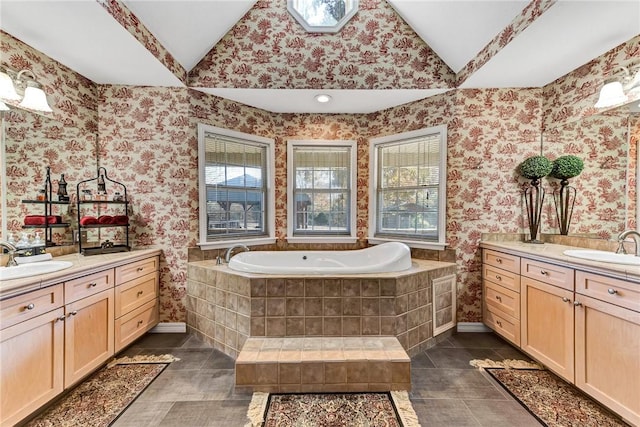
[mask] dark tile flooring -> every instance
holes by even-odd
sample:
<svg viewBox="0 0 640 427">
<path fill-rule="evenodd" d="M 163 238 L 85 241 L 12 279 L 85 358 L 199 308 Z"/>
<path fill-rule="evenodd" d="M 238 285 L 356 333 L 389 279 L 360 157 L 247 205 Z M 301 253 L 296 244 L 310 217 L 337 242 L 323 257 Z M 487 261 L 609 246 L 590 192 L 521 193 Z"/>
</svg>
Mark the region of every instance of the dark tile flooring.
<svg viewBox="0 0 640 427">
<path fill-rule="evenodd" d="M 188 427 L 218 426 L 223 427 L 243 427 L 246 422 L 246 414 L 251 394 L 234 392 L 234 363 L 232 359 L 200 341 L 197 337 L 186 334 L 148 334 L 125 351 L 125 355 L 146 354 L 171 354 L 181 359 L 169 366 L 114 423 L 113 427 L 141 427 L 145 426 Z M 493 333 L 458 333 L 412 358 L 412 384 L 411 401 L 423 427 L 504 426 L 540 426 L 531 415 L 486 374 L 469 365 L 469 360 L 489 358 L 495 360 L 510 358 L 529 359 Z"/>
</svg>

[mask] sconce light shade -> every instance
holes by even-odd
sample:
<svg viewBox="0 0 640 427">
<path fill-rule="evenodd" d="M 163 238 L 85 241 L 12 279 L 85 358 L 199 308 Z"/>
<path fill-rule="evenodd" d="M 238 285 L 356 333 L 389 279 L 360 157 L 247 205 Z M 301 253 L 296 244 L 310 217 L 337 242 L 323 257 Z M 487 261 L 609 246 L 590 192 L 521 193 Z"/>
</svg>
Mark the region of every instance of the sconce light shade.
<svg viewBox="0 0 640 427">
<path fill-rule="evenodd" d="M 29 82 L 27 87 L 25 88 L 25 92 L 24 97 L 18 106 L 28 109 L 40 111 L 45 112 L 53 112 L 47 101 L 45 92 L 41 88 L 37 87 Z"/>
<path fill-rule="evenodd" d="M 12 78 L 4 71 L 0 71 L 0 98 L 8 100 L 18 100 L 21 98 L 16 91 L 13 82 Z"/>
<path fill-rule="evenodd" d="M 625 95 L 622 84 L 619 80 L 613 79 L 605 82 L 604 86 L 601 88 L 599 98 L 595 106 L 597 108 L 603 108 L 623 103 L 629 98 Z"/>
</svg>

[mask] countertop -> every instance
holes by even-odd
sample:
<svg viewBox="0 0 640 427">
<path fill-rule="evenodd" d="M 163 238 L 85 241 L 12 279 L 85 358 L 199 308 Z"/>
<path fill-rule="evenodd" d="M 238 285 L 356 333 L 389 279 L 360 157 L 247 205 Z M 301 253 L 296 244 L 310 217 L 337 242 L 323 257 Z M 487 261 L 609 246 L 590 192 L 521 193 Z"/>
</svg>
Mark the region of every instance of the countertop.
<svg viewBox="0 0 640 427">
<path fill-rule="evenodd" d="M 73 279 L 84 276 L 89 272 L 101 271 L 101 269 L 112 268 L 152 256 L 161 254 L 161 250 L 156 248 L 147 248 L 143 249 L 136 249 L 131 251 L 97 255 L 85 256 L 78 253 L 54 257 L 53 260 L 58 261 L 69 261 L 74 264 L 70 267 L 56 272 L 9 280 L 4 280 L 0 282 L 0 300 L 34 290 L 50 286 L 64 281 Z"/>
<path fill-rule="evenodd" d="M 593 261 L 568 256 L 563 253 L 565 250 L 586 249 L 577 247 L 549 243 L 539 244 L 535 244 L 513 241 L 482 241 L 479 247 L 510 253 L 512 254 L 571 268 L 583 271 L 601 274 L 611 277 L 638 283 L 640 283 L 640 266 L 627 265 Z"/>
</svg>

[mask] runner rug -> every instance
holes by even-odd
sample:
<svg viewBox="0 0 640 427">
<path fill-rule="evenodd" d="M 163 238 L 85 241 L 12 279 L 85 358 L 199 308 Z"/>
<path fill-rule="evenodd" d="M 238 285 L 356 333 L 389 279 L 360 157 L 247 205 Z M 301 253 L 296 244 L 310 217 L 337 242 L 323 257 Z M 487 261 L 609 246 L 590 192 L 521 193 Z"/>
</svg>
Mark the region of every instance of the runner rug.
<svg viewBox="0 0 640 427">
<path fill-rule="evenodd" d="M 170 355 L 155 356 L 151 355 L 118 358 L 116 359 L 81 383 L 35 418 L 25 425 L 29 427 L 51 427 L 78 426 L 107 427 L 121 414 L 172 361 L 180 360 Z"/>
<path fill-rule="evenodd" d="M 629 426 L 618 417 L 572 385 L 563 380 L 540 365 L 523 361 L 507 360 L 502 362 L 484 361 L 474 360 L 471 364 L 484 370 L 490 375 L 523 406 L 542 423 L 548 427 L 589 426 L 597 427 L 604 426 Z"/>
<path fill-rule="evenodd" d="M 258 427 L 321 427 L 376 426 L 395 427 L 420 427 L 419 423 L 406 391 L 393 391 L 377 393 L 328 393 L 282 394 L 254 393 L 252 399 L 248 413 L 249 423 L 245 426 Z"/>
</svg>

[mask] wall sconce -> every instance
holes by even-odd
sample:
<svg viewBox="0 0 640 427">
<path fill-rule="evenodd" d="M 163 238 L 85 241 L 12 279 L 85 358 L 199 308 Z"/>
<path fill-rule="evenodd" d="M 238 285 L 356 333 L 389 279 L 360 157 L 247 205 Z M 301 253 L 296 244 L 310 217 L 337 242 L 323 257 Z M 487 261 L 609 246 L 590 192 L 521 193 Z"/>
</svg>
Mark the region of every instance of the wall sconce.
<svg viewBox="0 0 640 427">
<path fill-rule="evenodd" d="M 46 95 L 42 88 L 41 84 L 37 82 L 34 73 L 30 70 L 26 69 L 16 73 L 8 68 L 0 68 L 0 98 L 10 101 L 16 101 L 22 99 L 18 106 L 26 109 L 44 112 L 53 112 L 47 101 Z M 22 97 L 19 92 L 22 92 Z"/>
<path fill-rule="evenodd" d="M 628 100 L 628 94 L 636 88 L 640 88 L 640 68 L 635 74 L 633 78 L 629 68 L 620 66 L 618 69 L 623 71 L 624 75 L 617 77 L 613 77 L 606 79 L 604 84 L 600 91 L 599 98 L 595 106 L 597 108 L 604 108 L 624 103 Z"/>
</svg>

